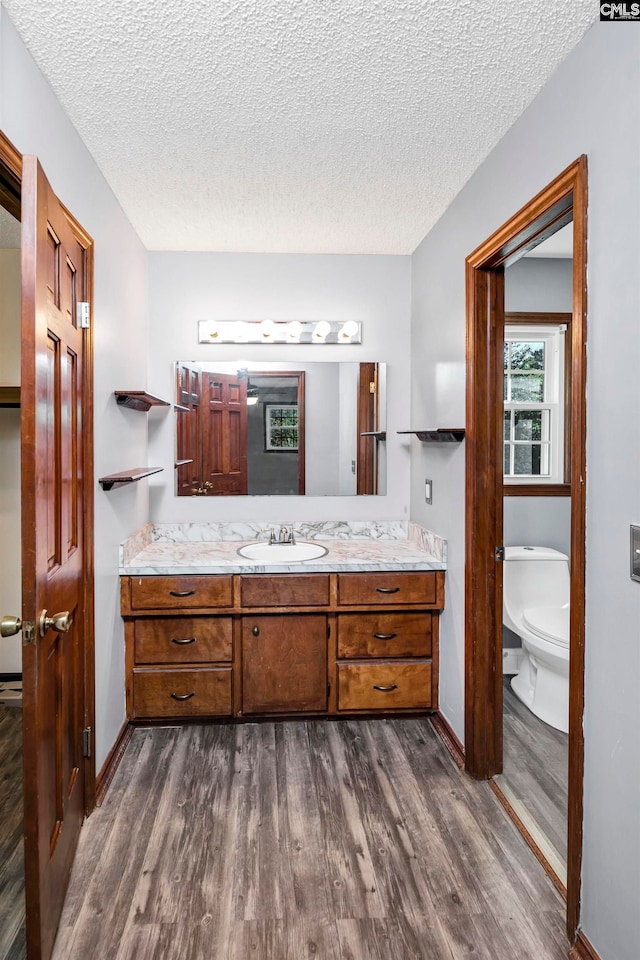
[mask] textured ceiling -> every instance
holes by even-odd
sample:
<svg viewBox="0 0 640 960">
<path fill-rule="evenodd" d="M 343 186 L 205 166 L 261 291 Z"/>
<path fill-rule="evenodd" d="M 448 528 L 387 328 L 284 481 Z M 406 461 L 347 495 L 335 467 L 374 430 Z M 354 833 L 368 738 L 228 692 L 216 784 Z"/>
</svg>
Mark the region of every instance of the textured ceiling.
<svg viewBox="0 0 640 960">
<path fill-rule="evenodd" d="M 9 15 L 79 131 L 144 243 L 149 249 L 410 254 L 484 158 L 522 112 L 599 13 L 592 0 L 552 4 L 545 0 L 463 0 L 453 5 L 434 0 L 191 0 L 118 2 L 98 0 L 2 0 Z"/>
</svg>

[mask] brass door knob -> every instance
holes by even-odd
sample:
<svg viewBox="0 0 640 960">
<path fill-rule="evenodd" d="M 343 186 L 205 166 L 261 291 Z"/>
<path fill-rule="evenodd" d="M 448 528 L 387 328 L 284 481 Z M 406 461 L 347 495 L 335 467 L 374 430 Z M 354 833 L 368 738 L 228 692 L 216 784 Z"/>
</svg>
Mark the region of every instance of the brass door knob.
<svg viewBox="0 0 640 960">
<path fill-rule="evenodd" d="M 65 633 L 69 631 L 73 621 L 73 614 L 68 611 L 63 611 L 55 614 L 51 617 L 47 617 L 47 611 L 43 610 L 40 616 L 40 634 L 43 638 L 49 628 L 59 633 Z"/>
<path fill-rule="evenodd" d="M 22 622 L 19 617 L 11 616 L 4 616 L 0 622 L 0 637 L 9 637 L 18 633 L 22 627 Z"/>
</svg>

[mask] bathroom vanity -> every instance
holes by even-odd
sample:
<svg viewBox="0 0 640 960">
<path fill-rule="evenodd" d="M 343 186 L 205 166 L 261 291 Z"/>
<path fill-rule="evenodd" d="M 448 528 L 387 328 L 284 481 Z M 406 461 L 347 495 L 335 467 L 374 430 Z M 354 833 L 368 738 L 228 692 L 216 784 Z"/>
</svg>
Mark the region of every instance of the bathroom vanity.
<svg viewBox="0 0 640 960">
<path fill-rule="evenodd" d="M 150 525 L 123 545 L 121 560 L 121 611 L 125 622 L 127 711 L 130 720 L 200 717 L 261 717 L 294 715 L 383 714 L 435 710 L 437 706 L 439 614 L 444 606 L 445 542 L 412 524 L 375 524 L 375 539 L 348 524 L 316 524 L 311 531 L 328 551 L 320 559 L 298 563 L 250 563 L 237 552 L 259 530 L 238 530 L 238 525 L 187 524 L 180 526 Z M 212 533 L 221 535 L 219 540 L 188 539 Z"/>
</svg>

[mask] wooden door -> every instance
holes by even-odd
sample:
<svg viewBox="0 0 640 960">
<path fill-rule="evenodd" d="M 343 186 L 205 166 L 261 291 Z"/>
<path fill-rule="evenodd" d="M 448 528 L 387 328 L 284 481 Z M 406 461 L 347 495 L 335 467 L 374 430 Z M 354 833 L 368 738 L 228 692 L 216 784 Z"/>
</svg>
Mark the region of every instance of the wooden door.
<svg viewBox="0 0 640 960">
<path fill-rule="evenodd" d="M 247 378 L 216 373 L 202 372 L 202 434 L 203 484 L 208 496 L 247 494 L 247 413 L 246 404 Z"/>
<path fill-rule="evenodd" d="M 377 442 L 375 436 L 365 434 L 378 430 L 378 403 L 377 364 L 365 362 L 359 365 L 357 424 L 358 433 L 357 442 L 357 494 L 377 494 Z"/>
<path fill-rule="evenodd" d="M 85 808 L 85 765 L 83 751 L 85 656 L 92 647 L 87 638 L 92 623 L 91 602 L 85 600 L 86 585 L 92 578 L 90 539 L 92 513 L 83 500 L 91 501 L 92 418 L 83 416 L 83 398 L 89 397 L 90 351 L 88 332 L 78 327 L 76 304 L 89 298 L 91 241 L 72 221 L 52 191 L 35 157 L 24 157 L 22 181 L 22 545 L 24 729 L 24 807 L 27 938 L 28 958 L 50 957 Z"/>
<path fill-rule="evenodd" d="M 202 466 L 202 455 L 200 439 L 200 393 L 201 371 L 198 365 L 179 361 L 176 368 L 176 495 L 181 496 L 193 496 L 201 486 Z"/>
<path fill-rule="evenodd" d="M 327 617 L 321 614 L 244 616 L 242 628 L 242 709 L 244 714 L 326 711 L 328 698 L 327 677 Z"/>
</svg>

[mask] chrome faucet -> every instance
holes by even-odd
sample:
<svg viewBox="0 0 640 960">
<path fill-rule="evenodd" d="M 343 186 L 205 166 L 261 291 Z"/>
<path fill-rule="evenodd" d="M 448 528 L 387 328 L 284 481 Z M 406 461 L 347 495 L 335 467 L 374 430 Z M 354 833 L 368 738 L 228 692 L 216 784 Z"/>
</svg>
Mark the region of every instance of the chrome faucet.
<svg viewBox="0 0 640 960">
<path fill-rule="evenodd" d="M 273 527 L 270 532 L 269 544 L 295 544 L 293 525 L 289 528 L 282 525 L 276 538 Z"/>
</svg>

